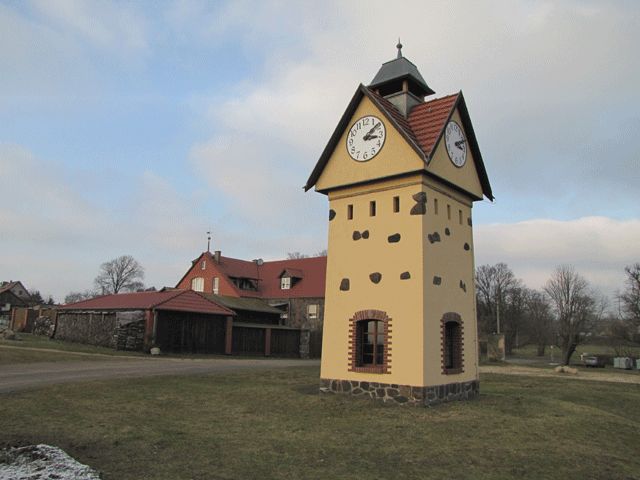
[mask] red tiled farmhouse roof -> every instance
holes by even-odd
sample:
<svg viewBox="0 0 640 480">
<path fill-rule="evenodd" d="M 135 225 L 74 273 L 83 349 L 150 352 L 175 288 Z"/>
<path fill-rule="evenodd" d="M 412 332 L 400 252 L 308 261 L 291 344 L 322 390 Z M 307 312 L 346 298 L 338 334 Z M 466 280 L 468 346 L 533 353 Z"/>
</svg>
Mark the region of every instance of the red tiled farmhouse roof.
<svg viewBox="0 0 640 480">
<path fill-rule="evenodd" d="M 260 268 L 261 281 L 259 289 L 262 297 L 267 298 L 290 298 L 313 297 L 324 297 L 325 293 L 326 272 L 327 256 L 265 262 Z M 301 280 L 294 283 L 290 289 L 284 291 L 280 287 L 280 282 L 281 274 L 285 271 L 294 271 Z"/>
<path fill-rule="evenodd" d="M 235 315 L 231 310 L 208 299 L 196 292 L 189 290 L 172 290 L 159 292 L 142 292 L 107 295 L 62 306 L 61 310 L 128 310 L 137 309 L 146 310 L 150 309 L 226 315 L 226 316 Z"/>
</svg>

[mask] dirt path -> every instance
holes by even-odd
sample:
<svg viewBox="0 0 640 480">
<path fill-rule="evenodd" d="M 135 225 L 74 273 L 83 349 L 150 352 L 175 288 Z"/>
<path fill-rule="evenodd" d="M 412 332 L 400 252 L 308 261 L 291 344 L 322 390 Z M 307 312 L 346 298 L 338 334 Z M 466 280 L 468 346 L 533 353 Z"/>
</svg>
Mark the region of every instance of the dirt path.
<svg viewBox="0 0 640 480">
<path fill-rule="evenodd" d="M 56 362 L 42 362 L 26 364 L 13 364 L 0 367 L 0 394 L 30 389 L 48 385 L 65 383 L 118 378 L 137 378 L 168 375 L 218 374 L 251 369 L 269 369 L 302 366 L 318 366 L 320 361 L 314 360 L 284 359 L 241 359 L 227 358 L 205 359 L 181 359 L 144 357 L 140 358 L 130 357 L 123 359 L 116 357 L 99 362 L 84 360 Z"/>
<path fill-rule="evenodd" d="M 489 373 L 513 375 L 520 375 L 540 377 L 566 378 L 571 379 L 623 383 L 640 384 L 640 372 L 616 372 L 594 369 L 593 371 L 581 370 L 576 375 L 555 373 L 551 367 L 547 368 L 549 369 L 530 367 L 519 365 L 512 365 L 496 366 L 486 365 L 480 367 L 480 373 Z"/>
</svg>

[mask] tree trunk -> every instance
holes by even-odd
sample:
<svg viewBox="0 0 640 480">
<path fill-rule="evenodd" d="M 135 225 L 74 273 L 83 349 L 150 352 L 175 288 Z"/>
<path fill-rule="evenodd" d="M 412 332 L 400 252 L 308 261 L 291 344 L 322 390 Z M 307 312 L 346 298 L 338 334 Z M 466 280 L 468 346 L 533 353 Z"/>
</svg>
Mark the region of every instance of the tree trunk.
<svg viewBox="0 0 640 480">
<path fill-rule="evenodd" d="M 537 356 L 539 357 L 543 357 L 545 354 L 546 345 L 543 343 L 537 345 Z"/>
<path fill-rule="evenodd" d="M 569 364 L 571 357 L 575 351 L 577 346 L 577 344 L 572 342 L 567 346 L 563 349 L 563 359 L 562 364 L 565 365 L 569 365 Z"/>
</svg>

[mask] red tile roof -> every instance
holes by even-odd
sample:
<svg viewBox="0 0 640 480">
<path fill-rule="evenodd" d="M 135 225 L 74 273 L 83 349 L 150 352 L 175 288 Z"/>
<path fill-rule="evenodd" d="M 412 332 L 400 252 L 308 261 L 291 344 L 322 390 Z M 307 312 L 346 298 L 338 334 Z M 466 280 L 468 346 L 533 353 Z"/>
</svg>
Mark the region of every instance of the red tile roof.
<svg viewBox="0 0 640 480">
<path fill-rule="evenodd" d="M 454 94 L 426 102 L 417 106 L 412 109 L 408 118 L 408 123 L 410 126 L 412 135 L 416 138 L 421 149 L 430 157 L 434 147 L 451 113 L 458 98 L 459 94 Z"/>
<path fill-rule="evenodd" d="M 259 284 L 259 290 L 262 297 L 267 298 L 316 298 L 325 296 L 326 270 L 327 256 L 298 259 L 274 261 L 265 262 L 260 268 L 261 280 Z M 296 282 L 289 290 L 282 290 L 280 287 L 280 276 L 284 270 L 292 270 L 299 271 L 296 275 L 302 275 L 301 279 Z"/>
<path fill-rule="evenodd" d="M 128 293 L 102 296 L 62 306 L 61 310 L 124 310 L 141 309 L 146 310 L 150 309 L 165 310 L 225 315 L 235 315 L 232 311 L 208 299 L 196 292 L 189 290 L 172 290 L 168 291 Z"/>
</svg>

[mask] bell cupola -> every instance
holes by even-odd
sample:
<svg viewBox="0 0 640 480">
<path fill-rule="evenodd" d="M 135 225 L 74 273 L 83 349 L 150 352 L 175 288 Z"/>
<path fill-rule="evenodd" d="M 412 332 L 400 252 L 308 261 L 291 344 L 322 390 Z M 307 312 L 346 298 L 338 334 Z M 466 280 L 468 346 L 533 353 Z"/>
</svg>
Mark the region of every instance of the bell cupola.
<svg viewBox="0 0 640 480">
<path fill-rule="evenodd" d="M 402 45 L 399 41 L 396 47 L 398 48 L 397 58 L 384 63 L 373 79 L 371 83 L 368 87 L 391 102 L 406 118 L 409 114 L 412 108 L 419 104 L 424 102 L 424 98 L 435 93 L 427 84 L 415 65 L 402 55 Z"/>
</svg>

